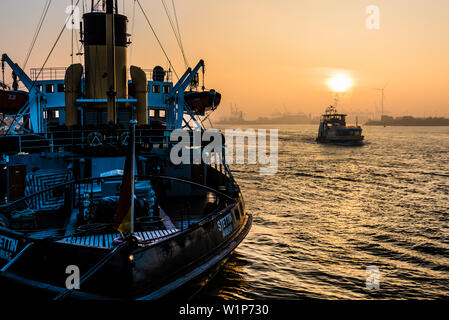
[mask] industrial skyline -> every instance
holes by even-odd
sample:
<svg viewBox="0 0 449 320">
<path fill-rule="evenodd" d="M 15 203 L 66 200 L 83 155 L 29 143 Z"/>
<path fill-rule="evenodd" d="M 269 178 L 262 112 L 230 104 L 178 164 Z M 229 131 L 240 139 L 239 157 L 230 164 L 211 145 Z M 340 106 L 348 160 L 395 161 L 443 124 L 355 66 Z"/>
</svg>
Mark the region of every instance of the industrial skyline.
<svg viewBox="0 0 449 320">
<path fill-rule="evenodd" d="M 203 57 L 206 63 L 206 87 L 219 89 L 223 94 L 223 105 L 217 111 L 216 117 L 230 114 L 229 103 L 236 102 L 250 119 L 282 112 L 286 104 L 290 112 L 303 112 L 307 114 L 320 114 L 333 100 L 333 94 L 326 84 L 327 79 L 337 72 L 345 72 L 353 81 L 353 86 L 340 98 L 340 105 L 347 110 L 362 110 L 368 113 L 374 113 L 381 108 L 380 88 L 389 83 L 385 91 L 385 113 L 393 116 L 408 114 L 414 116 L 449 116 L 449 96 L 447 89 L 449 82 L 449 44 L 446 40 L 449 35 L 449 1 L 433 0 L 432 5 L 422 0 L 369 1 L 361 0 L 334 1 L 286 0 L 281 2 L 272 0 L 222 1 L 193 0 L 176 2 L 181 34 L 186 55 L 192 66 Z M 45 1 L 18 0 L 8 4 L 8 10 L 0 11 L 0 48 L 21 64 L 24 60 Z M 133 1 L 120 1 L 119 6 L 130 18 L 129 31 L 132 41 L 129 58 L 130 63 L 149 68 L 159 65 L 167 67 L 167 61 L 138 8 L 133 15 Z M 67 16 L 65 9 L 73 1 L 63 0 L 52 4 L 26 68 L 41 67 Z M 184 68 L 184 61 L 160 1 L 142 1 L 175 69 L 181 74 Z M 71 32 L 66 30 L 46 66 L 62 66 L 70 64 Z M 370 4 L 379 7 L 379 29 L 369 30 L 365 24 L 370 15 L 365 11 Z M 83 4 L 90 2 L 81 0 L 79 12 L 83 13 Z M 74 61 L 82 58 L 74 55 Z M 73 43 L 76 54 L 77 43 Z"/>
</svg>

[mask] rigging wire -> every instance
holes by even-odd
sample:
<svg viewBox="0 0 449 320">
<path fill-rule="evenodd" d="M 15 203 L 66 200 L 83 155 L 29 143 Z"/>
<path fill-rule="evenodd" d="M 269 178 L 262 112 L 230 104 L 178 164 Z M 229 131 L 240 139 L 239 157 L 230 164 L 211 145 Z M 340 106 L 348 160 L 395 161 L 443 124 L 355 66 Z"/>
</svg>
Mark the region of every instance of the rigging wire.
<svg viewBox="0 0 449 320">
<path fill-rule="evenodd" d="M 66 25 L 71 16 L 73 16 L 73 15 L 75 8 L 76 7 L 77 7 L 80 1 L 81 0 L 77 0 L 76 4 L 72 7 L 72 10 L 69 16 L 66 20 L 56 40 L 51 49 L 37 75 L 34 81 L 33 82 L 32 86 L 29 91 L 34 87 L 37 80 L 41 74 L 45 66 L 54 50 L 61 37 L 63 33 L 66 28 Z"/>
<path fill-rule="evenodd" d="M 169 21 L 174 34 L 179 46 L 180 46 L 179 39 L 177 33 L 177 32 L 174 27 L 173 21 L 167 6 L 164 0 L 161 0 L 161 4 L 162 3 L 166 14 Z"/>
<path fill-rule="evenodd" d="M 75 56 L 78 56 L 80 64 L 81 62 L 82 64 L 82 58 L 80 57 L 84 54 L 82 52 L 83 46 L 83 42 L 82 44 L 81 38 L 78 37 L 78 32 L 74 32 L 75 38 L 74 37 L 74 41 L 76 44 L 76 51 Z M 81 42 L 81 46 L 80 44 Z M 73 53 L 72 54 L 73 56 Z"/>
<path fill-rule="evenodd" d="M 41 30 L 44 21 L 50 6 L 52 0 L 47 0 L 47 2 L 45 3 L 43 11 L 40 18 L 34 35 L 26 56 L 22 69 L 25 69 L 31 54 L 37 40 L 37 38 Z"/>
<path fill-rule="evenodd" d="M 181 32 L 180 34 L 179 22 L 178 19 L 175 5 L 174 0 L 172 0 L 172 4 L 175 20 L 178 34 L 181 41 L 182 44 Z"/>
<path fill-rule="evenodd" d="M 185 67 L 188 68 L 189 66 L 184 50 L 180 34 L 179 33 L 179 25 L 176 27 L 167 5 L 165 2 L 165 0 L 161 0 L 162 5 L 163 3 L 164 9 L 166 14 L 177 42 L 184 60 Z M 172 2 L 173 4 L 174 6 L 174 2 Z"/>
<path fill-rule="evenodd" d="M 71 19 L 72 28 L 71 29 L 71 63 L 73 66 L 74 60 L 74 27 L 73 29 L 74 20 L 73 11 L 70 17 Z M 71 0 L 71 4 L 73 10 L 74 7 L 73 6 L 73 0 Z"/>
<path fill-rule="evenodd" d="M 63 33 L 66 28 L 66 25 L 70 16 L 72 16 L 74 12 L 74 8 L 79 4 L 80 0 L 77 0 L 77 1 L 74 7 L 72 7 L 72 11 L 70 15 L 66 20 L 57 38 L 48 55 L 34 80 L 33 80 L 31 88 L 29 89 L 30 93 L 31 91 L 34 87 L 45 66 L 54 50 L 61 37 Z M 19 116 L 18 114 L 11 123 L 10 127 L 9 127 L 8 131 L 15 122 Z"/>
<path fill-rule="evenodd" d="M 179 77 L 168 56 L 161 42 L 149 20 L 146 14 L 146 13 L 141 5 L 139 0 L 136 0 L 149 26 L 155 37 L 165 56 L 170 66 L 178 79 L 179 79 Z"/>
<path fill-rule="evenodd" d="M 95 3 L 94 8 L 97 8 L 96 10 L 98 10 L 98 8 L 99 5 L 102 0 L 98 0 L 96 4 Z M 103 2 L 102 4 L 102 10 L 104 10 L 104 8 L 105 4 Z"/>
<path fill-rule="evenodd" d="M 180 41 L 182 48 L 183 55 L 187 64 L 187 67 L 189 67 L 189 63 L 186 57 L 184 49 L 181 35 L 177 13 L 175 5 L 174 0 L 172 0 L 172 5 L 174 13 L 177 30 L 177 31 Z"/>
<path fill-rule="evenodd" d="M 72 16 L 74 12 L 74 8 L 79 4 L 80 0 L 77 0 L 76 4 L 72 8 L 72 10 L 70 15 L 66 20 L 55 42 L 50 51 L 38 73 L 34 80 L 33 80 L 31 88 L 30 87 L 29 92 L 34 88 L 37 81 L 50 57 L 53 52 L 63 33 L 66 28 L 66 25 L 70 16 Z M 19 116 L 18 114 L 11 123 L 11 124 L 8 130 L 12 128 L 10 127 L 15 123 Z M 48 1 L 51 2 L 51 0 Z M 47 10 L 48 12 L 48 7 Z"/>
<path fill-rule="evenodd" d="M 135 7 L 136 1 L 134 0 L 133 3 L 132 19 L 131 32 L 132 39 L 134 40 L 134 36 L 135 22 Z M 130 50 L 130 65 L 132 65 L 133 49 L 134 46 L 131 43 Z"/>
</svg>

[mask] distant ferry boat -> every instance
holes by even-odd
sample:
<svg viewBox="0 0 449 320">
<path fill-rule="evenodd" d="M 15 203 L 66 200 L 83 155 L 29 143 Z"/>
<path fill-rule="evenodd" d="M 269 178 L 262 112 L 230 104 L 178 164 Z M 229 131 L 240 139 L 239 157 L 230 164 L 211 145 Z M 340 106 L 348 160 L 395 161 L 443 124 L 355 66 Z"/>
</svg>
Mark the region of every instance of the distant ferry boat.
<svg viewBox="0 0 449 320">
<path fill-rule="evenodd" d="M 359 125 L 353 126 L 346 126 L 346 114 L 339 114 L 334 106 L 329 106 L 326 111 L 321 117 L 318 134 L 317 142 L 326 143 L 330 143 L 350 145 L 359 145 L 363 144 L 364 137 L 362 134 L 362 129 Z"/>
</svg>

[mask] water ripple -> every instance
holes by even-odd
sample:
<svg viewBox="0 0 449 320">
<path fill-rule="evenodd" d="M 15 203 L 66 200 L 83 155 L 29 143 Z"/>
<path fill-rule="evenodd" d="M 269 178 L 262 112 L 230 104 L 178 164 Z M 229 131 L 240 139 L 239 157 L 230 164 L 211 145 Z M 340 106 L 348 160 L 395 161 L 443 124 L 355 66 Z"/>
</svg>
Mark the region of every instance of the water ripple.
<svg viewBox="0 0 449 320">
<path fill-rule="evenodd" d="M 305 298 L 346 299 L 436 299 L 449 297 L 449 172 L 449 136 L 446 127 L 419 128 L 399 128 L 366 127 L 365 134 L 369 143 L 360 148 L 321 145 L 314 142 L 316 126 L 279 127 L 279 170 L 275 176 L 260 176 L 256 166 L 234 165 L 232 169 L 245 197 L 247 210 L 254 215 L 254 224 L 251 232 L 219 274 L 201 294 L 202 297 L 217 297 L 225 299 L 301 299 Z M 366 288 L 366 266 L 376 265 L 380 271 L 380 288 L 372 291 Z"/>
</svg>

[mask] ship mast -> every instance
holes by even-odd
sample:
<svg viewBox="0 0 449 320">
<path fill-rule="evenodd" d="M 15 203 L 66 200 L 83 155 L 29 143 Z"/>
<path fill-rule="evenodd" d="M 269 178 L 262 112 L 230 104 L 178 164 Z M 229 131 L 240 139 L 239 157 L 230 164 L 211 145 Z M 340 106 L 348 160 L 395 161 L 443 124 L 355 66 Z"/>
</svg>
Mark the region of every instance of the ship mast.
<svg viewBox="0 0 449 320">
<path fill-rule="evenodd" d="M 106 35 L 107 69 L 107 106 L 108 122 L 117 123 L 117 108 L 116 99 L 117 91 L 116 93 L 115 60 L 116 60 L 115 53 L 115 28 L 114 9 L 113 0 L 106 0 Z"/>
</svg>

